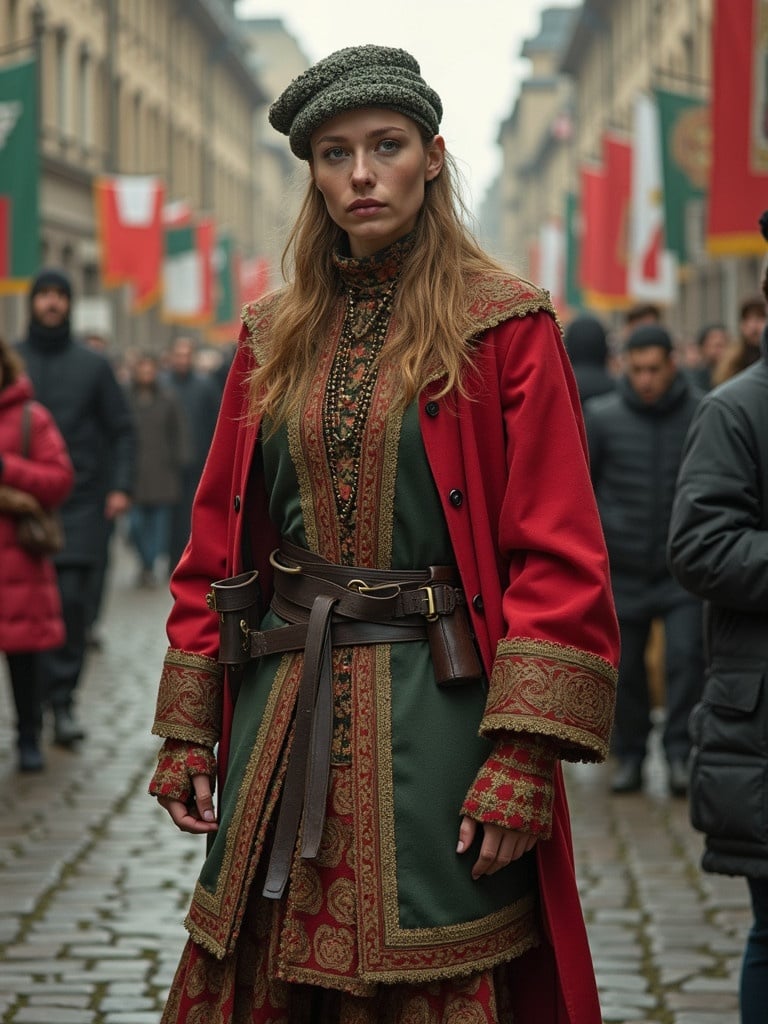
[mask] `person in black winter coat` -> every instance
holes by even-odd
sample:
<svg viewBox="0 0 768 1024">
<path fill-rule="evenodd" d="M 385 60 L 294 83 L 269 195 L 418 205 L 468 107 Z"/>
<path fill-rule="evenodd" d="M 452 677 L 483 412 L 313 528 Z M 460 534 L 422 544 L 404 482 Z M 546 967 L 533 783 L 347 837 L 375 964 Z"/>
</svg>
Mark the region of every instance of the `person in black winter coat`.
<svg viewBox="0 0 768 1024">
<path fill-rule="evenodd" d="M 162 378 L 162 382 L 178 400 L 185 420 L 189 442 L 189 457 L 183 468 L 181 497 L 173 507 L 169 546 L 169 567 L 173 571 L 181 556 L 189 538 L 192 504 L 212 439 L 218 415 L 220 400 L 220 391 L 211 378 L 196 371 L 194 367 L 195 348 L 192 340 L 186 337 L 177 337 L 171 347 L 169 371 Z"/>
<path fill-rule="evenodd" d="M 609 352 L 606 329 L 597 318 L 584 314 L 573 319 L 565 329 L 564 338 L 565 347 L 573 368 L 582 404 L 590 398 L 613 391 L 615 387 L 615 381 L 608 371 L 607 366 Z"/>
<path fill-rule="evenodd" d="M 626 343 L 627 372 L 614 392 L 587 401 L 584 407 L 592 476 L 607 544 L 622 645 L 613 746 L 618 763 L 611 785 L 616 793 L 638 791 L 642 785 L 642 769 L 651 727 L 649 691 L 645 655 L 652 620 L 663 619 L 665 638 L 666 713 L 663 741 L 672 793 L 679 796 L 686 794 L 690 745 L 686 720 L 700 695 L 703 677 L 701 605 L 671 577 L 666 560 L 666 538 L 684 439 L 701 396 L 677 368 L 669 334 L 661 325 L 647 324 L 635 329 Z"/>
<path fill-rule="evenodd" d="M 74 696 L 83 667 L 86 645 L 87 598 L 90 574 L 99 561 L 103 546 L 102 538 L 109 522 L 128 509 L 133 482 L 135 441 L 132 417 L 124 394 L 107 359 L 75 340 L 70 329 L 71 284 L 60 270 L 44 269 L 35 277 L 30 294 L 30 319 L 27 338 L 18 345 L 38 401 L 49 409 L 67 445 L 75 471 L 75 487 L 61 509 L 66 548 L 55 558 L 66 629 L 66 644 L 40 655 L 41 687 L 54 715 L 54 741 L 69 747 L 85 735 L 74 714 Z"/>
<path fill-rule="evenodd" d="M 764 1023 L 768 1005 L 768 697 L 768 331 L 763 335 L 760 361 L 711 392 L 701 404 L 687 439 L 670 526 L 668 555 L 673 573 L 685 588 L 707 602 L 706 629 L 708 668 L 702 699 L 690 718 L 694 746 L 691 767 L 690 812 L 692 825 L 706 835 L 702 865 L 705 871 L 747 876 L 754 918 L 745 949 L 741 979 L 741 1024 Z"/>
</svg>

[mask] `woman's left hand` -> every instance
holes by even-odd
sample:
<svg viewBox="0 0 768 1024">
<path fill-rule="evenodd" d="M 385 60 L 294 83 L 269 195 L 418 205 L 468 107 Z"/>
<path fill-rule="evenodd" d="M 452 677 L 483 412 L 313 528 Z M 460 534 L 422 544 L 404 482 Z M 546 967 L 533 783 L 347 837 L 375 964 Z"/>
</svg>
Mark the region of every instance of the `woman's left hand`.
<svg viewBox="0 0 768 1024">
<path fill-rule="evenodd" d="M 478 826 L 483 828 L 483 839 L 479 856 L 472 869 L 472 878 L 476 880 L 483 875 L 492 875 L 532 849 L 537 841 L 536 837 L 524 832 L 510 830 L 496 824 L 480 823 L 469 817 L 464 816 L 461 823 L 457 853 L 461 854 L 470 848 L 474 840 Z"/>
</svg>

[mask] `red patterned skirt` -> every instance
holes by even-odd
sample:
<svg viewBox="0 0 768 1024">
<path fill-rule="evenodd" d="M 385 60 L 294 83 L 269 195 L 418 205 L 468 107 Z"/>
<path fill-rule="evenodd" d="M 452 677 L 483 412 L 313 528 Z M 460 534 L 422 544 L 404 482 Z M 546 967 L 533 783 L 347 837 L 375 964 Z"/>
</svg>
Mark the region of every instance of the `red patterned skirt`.
<svg viewBox="0 0 768 1024">
<path fill-rule="evenodd" d="M 258 880 L 254 885 L 234 954 L 220 961 L 190 939 L 186 944 L 160 1024 L 405 1024 L 512 1024 L 512 971 L 509 963 L 464 977 L 417 984 L 371 984 L 358 977 L 352 808 L 351 803 L 351 767 L 333 765 L 323 843 L 315 861 L 301 861 L 293 873 L 286 896 L 278 901 L 264 899 Z"/>
</svg>

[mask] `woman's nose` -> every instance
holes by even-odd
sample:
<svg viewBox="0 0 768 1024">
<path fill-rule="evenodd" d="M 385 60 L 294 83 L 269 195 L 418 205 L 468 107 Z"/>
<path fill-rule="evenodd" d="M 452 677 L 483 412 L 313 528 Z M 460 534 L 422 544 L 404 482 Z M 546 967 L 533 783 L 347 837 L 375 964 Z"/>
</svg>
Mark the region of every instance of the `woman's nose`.
<svg viewBox="0 0 768 1024">
<path fill-rule="evenodd" d="M 371 184 L 373 180 L 373 176 L 370 165 L 366 155 L 361 153 L 355 156 L 352 169 L 352 182 L 357 187 Z"/>
</svg>

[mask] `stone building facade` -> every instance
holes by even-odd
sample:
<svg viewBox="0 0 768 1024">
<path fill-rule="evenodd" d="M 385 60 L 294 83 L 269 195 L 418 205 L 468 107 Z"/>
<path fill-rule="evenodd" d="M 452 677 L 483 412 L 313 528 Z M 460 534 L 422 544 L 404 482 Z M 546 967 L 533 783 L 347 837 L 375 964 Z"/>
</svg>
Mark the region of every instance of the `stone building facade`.
<svg viewBox="0 0 768 1024">
<path fill-rule="evenodd" d="M 167 200 L 186 200 L 194 211 L 212 215 L 218 228 L 231 234 L 246 254 L 273 256 L 268 246 L 270 211 L 281 207 L 290 182 L 286 164 L 264 173 L 263 113 L 273 97 L 262 76 L 254 42 L 234 14 L 234 0 L 0 0 L 0 61 L 16 59 L 9 49 L 29 43 L 29 54 L 39 53 L 41 178 L 41 262 L 61 266 L 71 275 L 78 300 L 75 320 L 82 329 L 100 328 L 109 334 L 118 348 L 138 345 L 160 349 L 169 342 L 172 328 L 162 322 L 157 307 L 137 316 L 130 313 L 127 291 L 102 292 L 98 269 L 98 249 L 92 192 L 94 177 L 101 173 L 156 174 L 164 178 Z M 26 320 L 26 299 L 18 297 L 0 299 L 7 334 L 19 333 Z"/>
<path fill-rule="evenodd" d="M 525 44 L 522 55 L 531 57 L 531 71 L 499 136 L 503 156 L 498 191 L 500 253 L 512 266 L 526 273 L 527 257 L 543 216 L 565 209 L 565 192 L 578 190 L 579 166 L 585 161 L 600 160 L 602 133 L 609 131 L 631 136 L 634 96 L 657 87 L 708 99 L 711 85 L 711 44 L 712 0 L 586 0 L 576 7 L 544 9 L 540 33 Z M 704 211 L 692 229 L 695 245 L 691 262 L 680 271 L 678 300 L 664 312 L 667 320 L 681 338 L 690 338 L 703 323 L 722 319 L 734 330 L 741 297 L 758 291 L 761 272 L 760 261 L 754 257 L 714 259 L 704 251 Z M 608 319 L 620 320 L 618 312 Z"/>
</svg>

